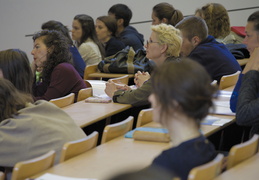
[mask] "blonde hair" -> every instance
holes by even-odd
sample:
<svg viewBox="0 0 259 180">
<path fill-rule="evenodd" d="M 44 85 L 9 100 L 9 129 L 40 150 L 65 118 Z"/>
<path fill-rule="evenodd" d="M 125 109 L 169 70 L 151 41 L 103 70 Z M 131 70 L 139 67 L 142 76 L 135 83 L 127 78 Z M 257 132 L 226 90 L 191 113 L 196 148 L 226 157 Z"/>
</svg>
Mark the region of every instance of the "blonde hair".
<svg viewBox="0 0 259 180">
<path fill-rule="evenodd" d="M 156 33 L 158 38 L 158 42 L 161 44 L 166 44 L 168 47 L 166 54 L 168 56 L 178 57 L 179 56 L 182 44 L 182 38 L 180 32 L 180 30 L 176 29 L 174 26 L 162 23 L 162 24 L 157 25 L 153 25 L 151 26 L 151 30 Z"/>
<path fill-rule="evenodd" d="M 230 34 L 230 22 L 229 18 L 228 13 L 224 6 L 218 3 L 210 3 L 208 4 L 207 4 L 200 9 L 197 9 L 196 12 L 201 14 L 203 19 L 205 20 L 208 27 L 209 35 L 211 35 L 215 37 L 216 38 L 223 38 Z"/>
</svg>

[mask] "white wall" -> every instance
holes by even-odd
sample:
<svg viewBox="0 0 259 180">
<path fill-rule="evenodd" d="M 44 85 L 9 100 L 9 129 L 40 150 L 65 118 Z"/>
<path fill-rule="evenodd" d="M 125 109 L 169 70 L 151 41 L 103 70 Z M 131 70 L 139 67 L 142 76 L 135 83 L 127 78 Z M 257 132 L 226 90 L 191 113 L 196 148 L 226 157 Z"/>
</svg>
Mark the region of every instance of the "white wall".
<svg viewBox="0 0 259 180">
<path fill-rule="evenodd" d="M 120 0 L 122 1 L 114 0 L 75 0 L 0 0 L 0 45 L 0 50 L 3 50 L 11 48 L 18 48 L 26 52 L 30 60 L 32 60 L 32 56 L 30 54 L 33 42 L 31 37 L 25 37 L 26 34 L 32 34 L 40 29 L 42 23 L 51 20 L 57 20 L 70 27 L 74 16 L 83 13 L 90 15 L 95 19 L 99 16 L 106 15 L 108 10 L 113 4 L 120 3 L 127 4 L 133 12 L 133 17 L 131 22 L 135 22 L 151 20 L 151 10 L 154 5 L 163 1 L 154 0 Z M 201 0 L 172 0 L 170 1 L 164 1 L 173 4 L 174 7 L 182 11 L 184 15 L 192 15 L 197 8 L 209 2 L 215 2 L 220 3 L 225 6 L 227 10 L 258 6 L 258 0 L 248 0 L 244 1 L 230 0 L 217 0 L 213 1 Z M 229 14 L 232 26 L 245 26 L 247 18 L 251 13 L 259 9 L 252 9 L 254 10 L 249 10 L 234 12 L 230 12 Z M 144 35 L 145 39 L 149 38 L 150 30 L 150 23 L 143 23 L 134 25 L 138 30 L 138 31 Z"/>
</svg>

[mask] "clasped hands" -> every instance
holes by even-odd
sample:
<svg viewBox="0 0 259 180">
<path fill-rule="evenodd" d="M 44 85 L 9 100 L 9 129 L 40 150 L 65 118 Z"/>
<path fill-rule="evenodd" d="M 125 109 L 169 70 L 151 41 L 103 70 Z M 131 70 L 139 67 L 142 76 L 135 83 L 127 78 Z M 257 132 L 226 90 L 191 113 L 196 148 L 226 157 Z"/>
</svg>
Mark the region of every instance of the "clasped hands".
<svg viewBox="0 0 259 180">
<path fill-rule="evenodd" d="M 127 90 L 131 90 L 131 87 L 127 86 L 129 85 L 118 83 L 114 83 L 111 78 L 106 84 L 105 92 L 108 96 L 112 98 L 114 94 L 117 90 L 121 90 L 125 91 Z M 135 73 L 134 80 L 135 85 L 137 88 L 141 87 L 144 83 L 146 81 L 150 78 L 150 74 L 147 72 L 143 72 L 137 71 L 139 72 Z"/>
</svg>

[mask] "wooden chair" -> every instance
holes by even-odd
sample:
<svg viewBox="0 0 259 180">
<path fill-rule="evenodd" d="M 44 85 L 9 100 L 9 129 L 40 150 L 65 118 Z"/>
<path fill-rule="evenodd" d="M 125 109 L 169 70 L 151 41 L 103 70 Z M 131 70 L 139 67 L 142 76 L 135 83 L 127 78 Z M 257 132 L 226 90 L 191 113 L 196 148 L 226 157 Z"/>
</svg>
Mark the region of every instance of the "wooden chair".
<svg viewBox="0 0 259 180">
<path fill-rule="evenodd" d="M 243 143 L 235 145 L 230 149 L 227 161 L 227 169 L 229 169 L 234 166 L 247 159 L 251 157 L 257 153 L 258 147 L 258 143 L 259 135 L 255 134 L 251 139 Z"/>
<path fill-rule="evenodd" d="M 98 64 L 93 64 L 95 65 L 89 65 L 85 67 L 84 76 L 84 80 L 99 80 L 102 78 L 98 77 L 100 78 L 96 77 L 91 77 L 89 76 L 90 74 L 99 72 L 98 68 Z"/>
<path fill-rule="evenodd" d="M 77 102 L 80 101 L 84 100 L 89 97 L 93 96 L 93 92 L 92 87 L 88 88 L 85 88 L 80 90 L 78 94 L 77 101 Z"/>
<path fill-rule="evenodd" d="M 221 168 L 223 159 L 224 156 L 222 154 L 218 154 L 213 160 L 203 165 L 198 166 L 192 169 L 189 174 L 188 176 L 188 180 L 201 180 L 205 179 L 207 180 L 211 180 L 218 176 L 221 172 Z"/>
<path fill-rule="evenodd" d="M 16 164 L 13 169 L 12 176 L 11 180 L 23 180 L 41 172 L 53 166 L 54 162 L 55 155 L 55 151 L 53 150 L 52 150 L 47 153 L 43 155 L 33 159 L 16 163 Z"/>
<path fill-rule="evenodd" d="M 153 109 L 151 108 L 147 109 L 142 109 L 139 113 L 137 121 L 136 127 L 139 127 L 144 125 L 150 122 L 152 122 L 153 114 Z"/>
<path fill-rule="evenodd" d="M 219 89 L 222 90 L 235 85 L 237 83 L 240 72 L 241 71 L 237 71 L 236 73 L 228 75 L 222 76 L 219 83 Z"/>
<path fill-rule="evenodd" d="M 99 132 L 95 131 L 85 138 L 78 140 L 65 143 L 62 149 L 60 161 L 61 162 L 65 161 L 69 159 L 85 152 L 95 147 L 96 147 L 98 139 L 98 133 Z"/>
<path fill-rule="evenodd" d="M 74 103 L 75 98 L 75 94 L 74 93 L 70 93 L 69 95 L 59 98 L 52 99 L 48 102 L 50 102 L 61 108 L 69 105 Z"/>
<path fill-rule="evenodd" d="M 128 118 L 120 122 L 108 125 L 104 128 L 103 134 L 102 138 L 101 143 L 102 144 L 111 140 L 115 138 L 123 135 L 129 131 L 132 130 L 133 122 L 134 118 L 133 116 L 129 116 Z"/>
<path fill-rule="evenodd" d="M 0 180 L 5 180 L 5 174 L 4 173 L 0 171 Z"/>
<path fill-rule="evenodd" d="M 129 80 L 129 76 L 127 75 L 126 75 L 116 78 L 109 79 L 113 82 L 119 84 L 124 84 L 128 85 Z"/>
</svg>

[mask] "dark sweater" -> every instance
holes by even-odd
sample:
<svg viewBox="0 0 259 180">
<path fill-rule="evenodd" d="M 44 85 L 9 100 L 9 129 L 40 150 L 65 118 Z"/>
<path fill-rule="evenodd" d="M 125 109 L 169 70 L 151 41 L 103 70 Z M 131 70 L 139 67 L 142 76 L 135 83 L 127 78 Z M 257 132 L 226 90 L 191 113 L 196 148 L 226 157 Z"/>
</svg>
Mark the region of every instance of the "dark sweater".
<svg viewBox="0 0 259 180">
<path fill-rule="evenodd" d="M 73 59 L 73 63 L 75 68 L 81 77 L 83 78 L 84 74 L 84 72 L 86 65 L 79 52 L 75 46 L 70 46 L 70 52 L 72 53 Z"/>
<path fill-rule="evenodd" d="M 120 33 L 119 38 L 118 36 L 119 40 L 120 40 L 127 46 L 132 46 L 135 51 L 137 51 L 139 49 L 143 49 L 144 42 L 144 38 L 143 35 L 138 32 L 135 28 L 131 26 L 126 26 L 128 27 L 125 27 L 124 31 Z"/>
<path fill-rule="evenodd" d="M 156 166 L 161 167 L 169 171 L 170 172 L 174 173 L 182 179 L 180 180 L 187 180 L 190 170 L 195 167 L 206 163 L 212 160 L 216 157 L 217 154 L 214 147 L 205 137 L 201 135 L 201 136 L 198 137 L 187 141 L 182 143 L 176 147 L 163 151 L 159 156 L 155 158 L 152 164 L 152 166 Z"/>
<path fill-rule="evenodd" d="M 115 38 L 116 37 L 111 37 L 111 38 L 105 45 L 105 56 L 107 57 L 115 54 L 119 51 L 125 48 L 125 44 L 121 41 Z"/>
<path fill-rule="evenodd" d="M 50 81 L 49 85 L 44 81 L 38 84 L 34 84 L 33 90 L 33 94 L 35 98 L 35 100 L 44 99 L 44 100 L 48 100 L 65 96 L 71 93 L 75 93 L 76 98 L 80 89 L 86 88 L 85 82 L 84 81 L 72 65 L 68 63 L 61 63 L 56 66 L 53 70 L 51 74 Z"/>
<path fill-rule="evenodd" d="M 236 121 L 238 125 L 249 126 L 253 127 L 251 129 L 250 135 L 252 136 L 254 134 L 259 134 L 259 95 L 259 71 L 251 70 L 252 71 L 248 71 L 244 76 L 243 74 L 242 82 L 242 84 L 240 79 L 240 84 L 236 84 L 241 87 L 240 88 L 239 92 L 236 94 L 236 98 L 238 98 L 236 112 Z"/>
<path fill-rule="evenodd" d="M 198 62 L 205 67 L 205 68 L 210 75 L 212 79 L 212 80 L 216 80 L 219 82 L 222 76 L 232 74 L 238 71 L 242 71 L 240 66 L 233 55 L 231 54 L 224 44 L 220 43 L 219 43 L 215 40 L 213 36 L 208 36 L 207 39 L 202 42 L 190 53 L 188 57 Z"/>
</svg>

